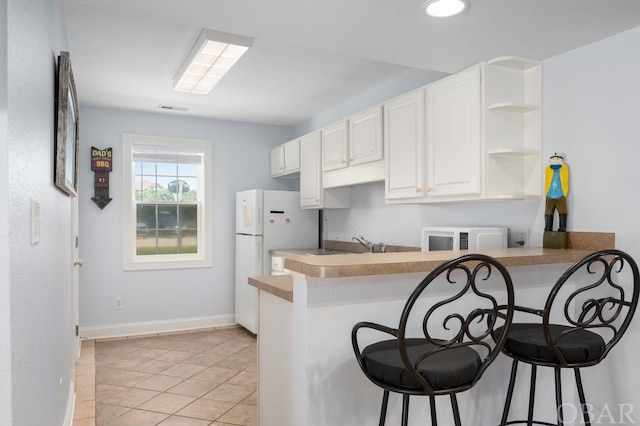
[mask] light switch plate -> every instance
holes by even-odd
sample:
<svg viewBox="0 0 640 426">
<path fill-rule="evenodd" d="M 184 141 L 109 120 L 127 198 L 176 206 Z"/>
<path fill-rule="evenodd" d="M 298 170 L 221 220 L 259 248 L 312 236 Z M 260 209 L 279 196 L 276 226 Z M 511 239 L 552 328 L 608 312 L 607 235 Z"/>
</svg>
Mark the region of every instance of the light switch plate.
<svg viewBox="0 0 640 426">
<path fill-rule="evenodd" d="M 31 200 L 30 203 L 31 231 L 30 233 L 31 235 L 31 245 L 34 245 L 40 242 L 40 203 L 34 200 Z"/>
</svg>

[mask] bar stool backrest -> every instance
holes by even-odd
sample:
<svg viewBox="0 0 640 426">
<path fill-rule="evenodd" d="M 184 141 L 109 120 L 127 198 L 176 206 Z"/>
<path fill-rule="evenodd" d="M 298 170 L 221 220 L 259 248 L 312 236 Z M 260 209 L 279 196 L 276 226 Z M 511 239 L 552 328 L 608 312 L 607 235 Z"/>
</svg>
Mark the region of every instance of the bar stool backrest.
<svg viewBox="0 0 640 426">
<path fill-rule="evenodd" d="M 543 328 L 547 344 L 556 357 L 560 367 L 567 367 L 594 365 L 604 359 L 612 348 L 621 338 L 627 329 L 634 315 L 638 302 L 640 277 L 637 264 L 627 253 L 614 249 L 607 249 L 597 251 L 588 255 L 568 269 L 557 281 L 547 299 L 543 314 Z M 573 364 L 567 361 L 558 347 L 556 343 L 579 330 L 586 330 L 598 333 L 605 341 L 604 351 L 600 357 L 587 363 Z M 561 324 L 571 327 L 554 338 L 549 327 L 554 324 Z"/>
<path fill-rule="evenodd" d="M 406 302 L 400 320 L 398 330 L 398 344 L 401 356 L 407 370 L 422 386 L 428 394 L 434 394 L 432 387 L 419 371 L 429 364 L 429 357 L 448 351 L 454 356 L 457 347 L 470 347 L 480 355 L 480 365 L 474 379 L 457 391 L 470 388 L 480 379 L 486 369 L 500 352 L 506 337 L 506 332 L 497 339 L 492 338 L 497 327 L 509 327 L 512 320 L 514 309 L 514 295 L 512 279 L 506 268 L 494 258 L 479 254 L 469 254 L 444 263 L 427 275 L 415 289 Z M 419 334 L 434 345 L 434 349 L 424 354 L 414 364 L 410 359 L 405 341 Z M 451 393 L 454 389 L 448 389 L 445 393 Z"/>
</svg>

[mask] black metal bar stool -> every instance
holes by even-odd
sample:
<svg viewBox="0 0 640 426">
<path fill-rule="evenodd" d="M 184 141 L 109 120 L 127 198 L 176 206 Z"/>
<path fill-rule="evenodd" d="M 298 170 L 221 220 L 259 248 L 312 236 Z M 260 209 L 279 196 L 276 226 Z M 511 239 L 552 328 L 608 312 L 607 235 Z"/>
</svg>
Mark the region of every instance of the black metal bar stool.
<svg viewBox="0 0 640 426">
<path fill-rule="evenodd" d="M 556 282 L 549 295 L 543 309 L 515 306 L 516 312 L 524 312 L 538 318 L 536 322 L 514 322 L 509 329 L 503 352 L 513 359 L 510 381 L 502 418 L 501 425 L 521 424 L 534 425 L 564 425 L 561 378 L 561 368 L 573 368 L 580 402 L 584 424 L 591 425 L 582 384 L 580 369 L 600 363 L 624 334 L 635 312 L 639 294 L 639 272 L 635 261 L 626 253 L 612 248 L 592 253 L 570 267 Z M 534 407 L 537 366 L 554 368 L 555 380 L 557 424 L 534 420 Z M 531 364 L 531 379 L 527 420 L 507 421 L 519 362 Z M 499 329 L 498 336 L 502 337 L 504 329 Z"/>
<path fill-rule="evenodd" d="M 384 425 L 390 391 L 403 395 L 402 426 L 408 425 L 409 399 L 411 395 L 429 396 L 432 425 L 437 425 L 435 396 L 449 395 L 456 426 L 461 424 L 456 394 L 473 387 L 490 364 L 500 352 L 506 336 L 494 340 L 496 327 L 508 327 L 512 319 L 514 299 L 511 277 L 503 265 L 489 256 L 470 254 L 444 263 L 429 274 L 411 294 L 402 311 L 398 328 L 392 328 L 369 322 L 360 322 L 352 328 L 352 342 L 356 358 L 364 374 L 375 384 L 384 390 L 379 425 Z M 383 333 L 393 338 L 372 343 L 360 350 L 359 339 L 364 339 L 364 329 L 377 330 L 366 332 L 372 335 Z M 507 306 L 503 316 L 496 315 L 502 303 Z"/>
</svg>

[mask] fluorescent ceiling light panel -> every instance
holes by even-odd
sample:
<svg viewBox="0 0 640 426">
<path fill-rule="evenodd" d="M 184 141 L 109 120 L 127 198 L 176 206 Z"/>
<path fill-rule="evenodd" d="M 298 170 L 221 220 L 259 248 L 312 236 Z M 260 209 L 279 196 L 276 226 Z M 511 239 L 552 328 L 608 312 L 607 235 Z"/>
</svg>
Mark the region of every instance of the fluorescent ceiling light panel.
<svg viewBox="0 0 640 426">
<path fill-rule="evenodd" d="M 431 16 L 436 17 L 447 17 L 455 15 L 460 13 L 464 11 L 468 6 L 467 0 L 431 0 L 424 3 L 423 7 L 426 13 Z"/>
<path fill-rule="evenodd" d="M 236 62 L 252 45 L 252 38 L 208 29 L 204 29 L 174 79 L 174 91 L 199 94 L 208 94 L 217 83 Z"/>
</svg>

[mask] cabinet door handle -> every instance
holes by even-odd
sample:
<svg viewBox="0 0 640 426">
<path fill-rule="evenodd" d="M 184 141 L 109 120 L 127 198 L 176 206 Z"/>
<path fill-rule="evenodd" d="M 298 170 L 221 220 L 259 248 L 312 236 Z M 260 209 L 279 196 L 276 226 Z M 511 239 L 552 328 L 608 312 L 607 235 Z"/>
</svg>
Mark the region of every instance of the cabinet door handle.
<svg viewBox="0 0 640 426">
<path fill-rule="evenodd" d="M 422 189 L 418 187 L 416 187 L 416 193 L 418 193 L 422 192 Z"/>
</svg>

